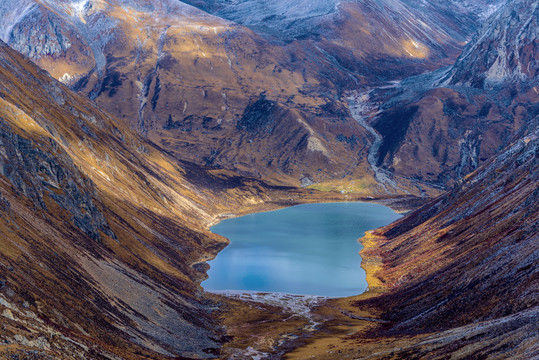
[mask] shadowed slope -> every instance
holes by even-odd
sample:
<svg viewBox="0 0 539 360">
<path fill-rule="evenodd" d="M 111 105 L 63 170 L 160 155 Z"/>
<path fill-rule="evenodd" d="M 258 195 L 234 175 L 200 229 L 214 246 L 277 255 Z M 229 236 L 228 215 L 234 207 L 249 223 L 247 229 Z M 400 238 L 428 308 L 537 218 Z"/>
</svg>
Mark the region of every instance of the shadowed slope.
<svg viewBox="0 0 539 360">
<path fill-rule="evenodd" d="M 534 325 L 539 318 L 539 266 L 539 209 L 538 205 L 539 159 L 539 134 L 535 118 L 532 131 L 522 139 L 515 142 L 500 155 L 490 160 L 477 171 L 468 176 L 452 190 L 424 207 L 386 227 L 375 231 L 368 235 L 370 247 L 362 252 L 363 256 L 381 261 L 379 269 L 373 275 L 379 279 L 378 285 L 387 290 L 387 294 L 355 303 L 361 308 L 372 306 L 384 312 L 382 318 L 392 323 L 376 336 L 399 338 L 405 334 L 417 336 L 414 345 L 402 337 L 402 349 L 394 352 L 400 356 L 427 355 L 433 358 L 442 358 L 452 353 L 475 358 L 533 358 L 539 354 L 539 332 Z"/>
<path fill-rule="evenodd" d="M 116 0 L 61 1 L 25 0 L 4 9 L 0 8 L 7 21 L 2 30 L 6 41 L 63 82 L 83 93 L 178 158 L 217 168 L 225 168 L 278 183 L 298 185 L 353 178 L 371 193 L 378 190 L 367 160 L 371 135 L 350 116 L 343 92 L 422 72 L 451 62 L 459 53 L 462 43 L 478 24 L 472 12 L 440 3 L 419 6 L 411 1 L 353 2 L 311 2 L 295 4 L 283 0 L 268 4 L 247 0 L 220 12 L 221 4 L 211 1 L 195 4 L 217 15 L 211 15 L 180 1 Z M 275 103 L 272 114 L 273 124 L 259 131 L 237 125 L 252 114 L 249 107 L 263 97 Z M 239 24 L 258 23 L 261 18 L 265 26 L 284 29 L 282 34 L 269 38 L 259 29 L 250 29 Z M 278 12 L 287 7 L 284 16 Z"/>
<path fill-rule="evenodd" d="M 21 347 L 40 349 L 45 354 L 68 358 L 114 358 L 113 354 L 126 358 L 211 357 L 219 342 L 219 329 L 210 316 L 212 305 L 200 299 L 199 281 L 205 277 L 206 265 L 198 264 L 212 257 L 227 241 L 205 230 L 219 212 L 235 210 L 241 205 L 244 210 L 269 198 L 266 194 L 273 190 L 259 183 L 221 171 L 208 171 L 187 163 L 182 167 L 89 101 L 73 93 L 6 45 L 0 44 L 0 308 L 2 327 L 0 339 L 11 346 L 0 351 L 19 351 Z"/>
</svg>

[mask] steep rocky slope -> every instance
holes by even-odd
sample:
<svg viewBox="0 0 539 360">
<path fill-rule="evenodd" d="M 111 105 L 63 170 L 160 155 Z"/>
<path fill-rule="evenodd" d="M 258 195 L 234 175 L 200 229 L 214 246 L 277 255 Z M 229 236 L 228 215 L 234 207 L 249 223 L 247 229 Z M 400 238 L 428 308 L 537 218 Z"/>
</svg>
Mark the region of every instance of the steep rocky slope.
<svg viewBox="0 0 539 360">
<path fill-rule="evenodd" d="M 465 49 L 454 65 L 434 72 L 407 79 L 392 87 L 381 88 L 370 93 L 369 103 L 374 109 L 370 122 L 383 138 L 377 160 L 378 166 L 394 174 L 442 186 L 451 185 L 455 179 L 461 178 L 492 156 L 537 115 L 539 97 L 537 35 L 539 11 L 536 0 L 521 0 L 509 2 L 491 17 Z"/>
<path fill-rule="evenodd" d="M 474 40 L 465 49 L 457 61 L 442 79 L 443 83 L 453 85 L 464 84 L 479 88 L 492 88 L 504 85 L 508 82 L 525 82 L 537 78 L 538 60 L 538 53 L 539 11 L 537 1 L 515 1 L 497 12 L 487 20 Z"/>
<path fill-rule="evenodd" d="M 248 29 L 212 16 L 181 2 L 167 0 L 158 2 L 93 1 L 79 4 L 74 2 L 29 2 L 26 10 L 17 16 L 7 32 L 6 40 L 16 49 L 23 52 L 52 74 L 91 98 L 179 158 L 214 167 L 223 167 L 258 176 L 263 172 L 266 177 L 299 184 L 302 178 L 321 177 L 317 169 L 328 167 L 341 176 L 347 172 L 348 164 L 360 162 L 355 153 L 348 155 L 349 144 L 337 141 L 336 136 L 363 138 L 362 129 L 337 106 L 334 114 L 321 110 L 328 101 L 319 94 L 312 96 L 310 88 L 329 87 L 334 94 L 335 87 L 318 75 L 316 66 L 311 70 L 298 69 L 298 64 L 309 56 L 299 47 L 293 53 L 265 41 Z M 259 129 L 252 126 L 245 129 L 237 124 L 242 120 L 256 122 L 256 109 L 247 107 L 263 98 L 274 103 L 274 114 L 264 119 L 272 126 Z M 323 76 L 345 78 L 354 83 L 354 79 L 328 68 Z M 11 10 L 23 7 L 11 4 Z"/>
<path fill-rule="evenodd" d="M 90 101 L 72 92 L 0 41 L 0 322 L 0 357 L 17 356 L 38 356 L 69 359 L 106 358 L 169 358 L 175 356 L 190 358 L 210 357 L 219 346 L 220 329 L 210 315 L 213 305 L 201 299 L 199 282 L 204 278 L 207 265 L 202 263 L 227 244 L 225 240 L 205 230 L 218 213 L 244 210 L 282 191 L 220 170 L 209 171 L 187 163 L 178 164 L 160 149 L 142 139 L 126 126 L 98 108 Z"/>
<path fill-rule="evenodd" d="M 408 1 L 356 2 L 314 2 L 293 4 L 287 1 L 275 2 L 267 6 L 257 1 L 232 3 L 218 2 L 191 2 L 217 16 L 211 15 L 179 1 L 127 1 L 113 0 L 63 1 L 24 0 L 4 2 L 0 10 L 5 21 L 0 31 L 4 40 L 62 81 L 89 97 L 177 157 L 201 164 L 228 169 L 282 183 L 298 185 L 337 179 L 358 179 L 359 188 L 376 188 L 376 182 L 367 160 L 372 134 L 351 117 L 343 91 L 422 72 L 451 62 L 458 54 L 463 43 L 477 25 L 477 16 L 465 8 L 442 2 L 430 3 Z M 268 38 L 269 28 L 286 30 Z M 264 30 L 253 25 L 263 21 Z M 259 114 L 266 109 L 270 114 Z"/>
<path fill-rule="evenodd" d="M 530 134 L 512 144 L 500 155 L 489 161 L 479 170 L 470 175 L 447 194 L 386 228 L 375 231 L 370 235 L 381 237 L 373 240 L 373 247 L 363 253 L 367 256 L 380 256 L 382 268 L 374 275 L 380 279 L 381 286 L 390 288 L 389 294 L 371 301 L 382 308 L 389 304 L 383 318 L 395 324 L 390 331 L 397 333 L 421 333 L 442 332 L 433 352 L 441 357 L 445 351 L 460 351 L 462 355 L 477 357 L 491 355 L 494 359 L 509 356 L 516 358 L 533 358 L 539 354 L 539 331 L 534 325 L 539 317 L 538 287 L 539 231 L 539 207 L 537 202 L 539 193 L 539 120 L 536 116 Z M 413 349 L 401 350 L 401 353 L 420 353 L 421 345 L 415 345 Z"/>
<path fill-rule="evenodd" d="M 281 196 L 292 203 L 295 190 L 275 188 L 218 168 L 226 167 L 278 181 L 305 185 L 326 179 L 362 177 L 361 187 L 375 184 L 373 170 L 397 175 L 401 187 L 405 179 L 439 185 L 455 184 L 451 191 L 399 222 L 370 234 L 364 241 L 371 292 L 358 299 L 335 300 L 319 312 L 335 310 L 334 329 L 323 328 L 307 346 L 288 353 L 288 358 L 448 358 L 533 358 L 539 356 L 537 325 L 538 189 L 537 79 L 535 75 L 537 0 L 514 1 L 489 21 L 503 31 L 484 30 L 454 66 L 351 98 L 350 107 L 365 123 L 353 121 L 344 101 L 333 101 L 351 83 L 360 88 L 366 74 L 355 74 L 327 49 L 332 40 L 298 39 L 279 47 L 253 31 L 176 2 L 34 1 L 0 3 L 6 17 L 0 32 L 43 67 L 116 113 L 123 120 L 115 120 L 84 98 L 76 95 L 0 42 L 0 286 L 1 356 L 72 358 L 187 358 L 214 357 L 223 335 L 211 313 L 215 305 L 201 298 L 197 282 L 205 276 L 202 262 L 215 254 L 226 242 L 204 230 L 218 213 L 251 209 L 258 203 Z M 483 62 L 483 55 L 501 77 L 488 77 L 489 69 L 477 66 L 470 58 Z M 347 3 L 338 14 L 352 20 L 356 3 Z M 500 39 L 503 34 L 517 34 L 518 50 Z M 289 65 L 304 60 L 320 63 L 312 68 Z M 133 127 L 160 144 L 153 144 L 131 131 Z M 177 162 L 172 156 L 205 164 L 207 169 L 188 162 Z M 290 58 L 288 66 L 276 67 L 276 59 Z M 498 60 L 489 58 L 482 49 L 494 49 Z M 511 140 L 499 156 L 486 159 Z M 365 145 L 374 142 L 378 148 L 374 155 Z M 487 164 L 467 177 L 482 161 Z M 371 125 L 362 117 L 375 116 Z M 472 2 L 458 1 L 466 9 Z M 361 324 L 361 332 L 348 323 Z"/>
<path fill-rule="evenodd" d="M 536 325 L 539 318 L 539 187 L 539 117 L 531 122 L 529 131 L 456 185 L 450 191 L 387 227 L 369 232 L 362 240 L 366 248 L 361 252 L 367 273 L 370 291 L 357 298 L 330 301 L 327 307 L 320 307 L 315 311 L 329 322 L 302 346 L 288 353 L 284 358 L 291 359 L 313 358 L 318 359 L 424 359 L 534 359 L 539 357 L 539 330 Z"/>
<path fill-rule="evenodd" d="M 473 33 L 478 22 L 475 12 L 450 2 L 424 2 L 412 0 L 354 1 L 300 1 L 280 0 L 270 3 L 258 0 L 250 0 L 234 2 L 221 1 L 192 0 L 187 2 L 218 16 L 247 26 L 263 36 L 288 42 L 299 42 L 308 47 L 314 46 L 322 50 L 339 65 L 348 70 L 360 74 L 372 80 L 374 74 L 383 79 L 404 75 L 411 71 L 427 68 L 426 63 L 438 67 L 442 63 L 448 63 L 450 57 L 461 51 L 459 43 L 465 41 L 467 37 Z M 396 62 L 400 62 L 397 70 Z"/>
</svg>

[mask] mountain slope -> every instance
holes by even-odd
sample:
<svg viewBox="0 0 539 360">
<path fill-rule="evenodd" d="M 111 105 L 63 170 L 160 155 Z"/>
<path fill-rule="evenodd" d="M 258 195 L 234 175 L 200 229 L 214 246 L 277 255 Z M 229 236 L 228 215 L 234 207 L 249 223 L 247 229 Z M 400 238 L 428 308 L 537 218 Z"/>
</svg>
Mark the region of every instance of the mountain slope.
<svg viewBox="0 0 539 360">
<path fill-rule="evenodd" d="M 194 280 L 202 276 L 190 264 L 209 247 L 218 246 L 216 241 L 187 227 L 187 209 L 193 211 L 190 216 L 211 216 L 189 198 L 198 198 L 181 181 L 180 170 L 135 136 L 121 131 L 113 121 L 88 102 L 69 93 L 44 73 L 31 66 L 20 55 L 1 44 L 2 158 L 2 247 L 3 307 L 11 314 L 2 335 L 7 343 L 22 344 L 16 336 L 42 340 L 41 348 L 67 356 L 85 357 L 90 344 L 115 352 L 123 348 L 128 358 L 138 351 L 154 351 L 162 354 L 200 352 L 200 348 L 216 347 L 205 328 L 210 321 L 206 310 L 193 296 L 197 288 Z M 68 338 L 62 339 L 62 335 L 81 337 L 81 344 L 70 345 Z M 172 242 L 179 232 L 184 239 L 183 245 Z M 138 343 L 133 350 L 128 350 L 130 341 Z M 16 328 L 22 325 L 31 330 L 22 332 Z M 167 177 L 167 166 L 172 170 Z"/>
<path fill-rule="evenodd" d="M 246 209 L 281 191 L 222 171 L 208 171 L 187 163 L 182 166 L 83 97 L 76 95 L 3 43 L 0 43 L 0 250 L 0 301 L 1 341 L 9 346 L 0 349 L 0 357 L 18 354 L 24 358 L 37 348 L 45 358 L 130 358 L 211 357 L 219 346 L 221 330 L 211 315 L 213 305 L 202 299 L 199 283 L 205 276 L 207 265 L 202 263 L 212 257 L 226 244 L 226 240 L 205 230 L 218 213 Z"/>
<path fill-rule="evenodd" d="M 464 49 L 463 53 L 445 76 L 443 82 L 451 85 L 464 84 L 479 88 L 490 88 L 503 85 L 509 82 L 525 82 L 537 78 L 537 64 L 539 60 L 538 49 L 539 10 L 537 1 L 517 1 L 500 10 L 485 23 L 474 41 Z"/>
<path fill-rule="evenodd" d="M 314 312 L 327 321 L 313 337 L 285 355 L 285 359 L 330 359 L 334 358 L 375 359 L 536 359 L 539 355 L 539 330 L 536 325 L 539 318 L 539 187 L 539 117 L 531 121 L 529 133 L 513 141 L 510 145 L 440 197 L 386 227 L 368 232 L 361 241 L 365 247 L 361 252 L 370 290 L 356 298 L 330 300 L 326 307 L 319 307 Z"/>
<path fill-rule="evenodd" d="M 201 164 L 229 168 L 256 176 L 261 174 L 298 184 L 302 177 L 319 176 L 317 168 L 332 167 L 337 174 L 345 174 L 348 163 L 360 161 L 346 151 L 348 145 L 337 141 L 336 135 L 363 137 L 361 127 L 341 114 L 319 113 L 319 107 L 327 103 L 324 96 L 312 96 L 307 88 L 323 86 L 315 69 L 303 72 L 294 63 L 309 57 L 300 48 L 292 54 L 263 40 L 247 29 L 204 13 L 188 5 L 174 1 L 148 2 L 89 2 L 77 13 L 76 2 L 36 2 L 10 27 L 8 41 L 17 49 L 30 56 L 36 63 L 89 97 L 180 158 Z M 272 127 L 261 132 L 239 131 L 237 125 L 250 103 L 254 103 L 263 96 L 276 103 L 275 123 L 281 125 L 276 129 Z M 57 35 L 49 40 L 34 35 L 42 32 Z M 316 133 L 325 131 L 327 118 L 331 119 L 328 134 L 321 136 Z M 268 154 L 275 159 L 268 172 Z M 330 69 L 325 71 L 329 79 L 336 74 Z M 267 141 L 265 134 L 271 134 L 271 141 Z M 68 49 L 63 52 L 60 42 Z"/>
<path fill-rule="evenodd" d="M 534 0 L 521 0 L 510 2 L 493 15 L 466 48 L 454 65 L 431 73 L 409 78 L 390 88 L 381 88 L 370 93 L 370 101 L 375 113 L 370 120 L 373 127 L 379 132 L 383 139 L 378 156 L 378 166 L 396 175 L 412 178 L 418 181 L 447 186 L 472 171 L 506 145 L 511 138 L 527 127 L 528 121 L 538 114 L 539 90 L 537 72 L 537 34 L 538 2 Z"/>
<path fill-rule="evenodd" d="M 429 4 L 408 1 L 309 3 L 310 12 L 303 16 L 305 6 L 282 1 L 267 6 L 257 1 L 240 2 L 236 5 L 208 2 L 194 4 L 218 16 L 211 15 L 179 1 L 67 1 L 26 0 L 18 3 L 7 2 L 0 10 L 7 21 L 2 27 L 3 38 L 57 78 L 89 97 L 178 158 L 218 168 L 224 168 L 276 182 L 297 185 L 346 178 L 359 179 L 362 188 L 380 191 L 367 160 L 369 143 L 373 141 L 370 132 L 353 119 L 348 109 L 344 91 L 381 83 L 386 80 L 422 72 L 450 62 L 456 57 L 464 41 L 478 25 L 474 14 L 464 9 L 443 3 Z M 251 107 L 264 99 L 273 103 L 273 113 L 265 119 L 269 125 L 256 130 L 240 125 L 245 121 L 257 122 L 257 112 Z M 266 27 L 287 28 L 291 32 L 268 38 L 266 32 L 254 27 L 254 31 L 239 24 L 254 25 L 260 17 Z M 284 6 L 289 10 L 280 21 L 279 13 Z"/>
<path fill-rule="evenodd" d="M 448 336 L 452 331 L 452 337 L 440 341 L 434 352 L 437 357 L 445 356 L 443 351 L 459 351 L 472 357 L 488 356 L 498 358 L 514 354 L 514 358 L 532 358 L 539 353 L 539 333 L 536 327 L 530 327 L 539 317 L 538 287 L 539 225 L 538 189 L 539 173 L 539 143 L 538 118 L 534 118 L 532 133 L 515 142 L 500 155 L 489 161 L 452 190 L 431 203 L 389 226 L 373 232 L 373 247 L 363 252 L 365 256 L 379 256 L 382 262 L 380 270 L 375 273 L 381 285 L 390 289 L 388 294 L 371 301 L 388 311 L 382 316 L 393 323 L 390 332 L 422 334 L 445 331 L 436 336 Z M 415 345 L 410 356 L 419 350 L 420 345 Z M 484 331 L 477 332 L 479 325 Z M 507 328 L 500 332 L 500 326 Z M 474 339 L 469 338 L 475 332 Z"/>
</svg>

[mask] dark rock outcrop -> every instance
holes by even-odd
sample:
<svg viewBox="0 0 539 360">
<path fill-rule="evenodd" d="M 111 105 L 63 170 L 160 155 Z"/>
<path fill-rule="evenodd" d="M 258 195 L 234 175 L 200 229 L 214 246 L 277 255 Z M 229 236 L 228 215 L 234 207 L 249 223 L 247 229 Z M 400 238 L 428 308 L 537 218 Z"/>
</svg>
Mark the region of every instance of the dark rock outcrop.
<svg viewBox="0 0 539 360">
<path fill-rule="evenodd" d="M 431 73 L 406 79 L 394 87 L 377 89 L 371 94 L 372 102 L 380 104 L 379 111 L 371 121 L 383 137 L 378 160 L 380 166 L 395 175 L 441 187 L 449 187 L 505 147 L 514 136 L 521 134 L 529 128 L 530 121 L 539 113 L 539 83 L 537 73 L 539 67 L 537 27 L 539 6 L 537 0 L 519 0 L 509 2 L 492 15 L 465 49 L 454 65 Z M 410 113 L 409 108 L 418 110 Z"/>
<path fill-rule="evenodd" d="M 272 131 L 272 126 L 278 118 L 276 111 L 276 101 L 271 101 L 266 99 L 265 95 L 261 95 L 259 99 L 247 106 L 240 120 L 239 119 L 236 126 L 238 130 L 243 130 L 251 132 L 261 131 L 271 133 Z"/>
<path fill-rule="evenodd" d="M 537 78 L 539 69 L 539 3 L 535 0 L 511 1 L 503 8 L 491 17 L 483 26 L 442 80 L 444 82 L 451 85 L 461 85 L 465 84 L 477 88 L 487 88 L 504 87 L 508 83 L 518 83 L 535 82 Z"/>
<path fill-rule="evenodd" d="M 61 28 L 62 20 L 53 13 L 46 14 L 43 20 L 43 14 L 39 11 L 32 11 L 23 19 L 18 23 L 13 26 L 7 40 L 16 50 L 27 55 L 33 59 L 39 59 L 44 56 L 58 56 L 64 53 L 70 48 L 72 44 L 69 39 L 63 34 L 67 31 Z"/>
<path fill-rule="evenodd" d="M 78 171 L 66 152 L 51 139 L 38 145 L 33 142 L 14 133 L 2 122 L 6 121 L 0 117 L 0 166 L 2 173 L 11 183 L 17 193 L 30 199 L 38 212 L 48 210 L 45 200 L 46 196 L 53 200 L 62 208 L 71 214 L 73 223 L 80 230 L 94 240 L 100 241 L 100 232 L 103 232 L 111 237 L 116 238 L 109 226 L 103 214 L 95 205 L 94 200 L 97 196 L 96 190 L 91 182 Z M 50 148 L 50 152 L 42 151 L 43 147 Z"/>
<path fill-rule="evenodd" d="M 365 258 L 380 256 L 382 266 L 375 275 L 387 290 L 384 295 L 357 302 L 356 307 L 372 306 L 384 312 L 382 318 L 390 323 L 379 335 L 389 337 L 407 333 L 420 339 L 427 333 L 434 340 L 431 344 L 414 339 L 395 352 L 396 356 L 423 356 L 431 358 L 440 358 L 454 352 L 466 353 L 469 358 L 497 357 L 520 358 L 514 354 L 525 353 L 534 358 L 538 351 L 539 332 L 535 324 L 539 315 L 539 205 L 539 119 L 535 118 L 531 123 L 529 132 L 523 138 L 513 141 L 511 145 L 455 186 L 452 190 L 423 207 L 384 228 L 375 231 L 370 236 L 378 236 L 372 247 L 362 252 Z M 506 345 L 490 347 L 489 343 Z"/>
</svg>

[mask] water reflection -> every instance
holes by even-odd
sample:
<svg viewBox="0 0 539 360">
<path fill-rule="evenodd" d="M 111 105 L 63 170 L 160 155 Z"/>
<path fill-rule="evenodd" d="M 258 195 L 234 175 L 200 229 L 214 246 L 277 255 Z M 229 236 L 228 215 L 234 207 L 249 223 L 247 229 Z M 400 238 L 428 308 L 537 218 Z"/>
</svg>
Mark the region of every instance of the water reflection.
<svg viewBox="0 0 539 360">
<path fill-rule="evenodd" d="M 210 264 L 209 278 L 201 285 L 208 290 L 242 290 L 332 296 L 347 296 L 361 294 L 366 289 L 365 272 L 360 268 L 361 260 L 359 255 L 360 245 L 357 240 L 365 231 L 386 225 L 400 217 L 391 209 L 377 204 L 359 203 L 332 203 L 328 204 L 306 204 L 276 211 L 254 214 L 238 218 L 225 220 L 213 227 L 212 231 L 230 239 L 232 243 L 220 253 Z"/>
</svg>

